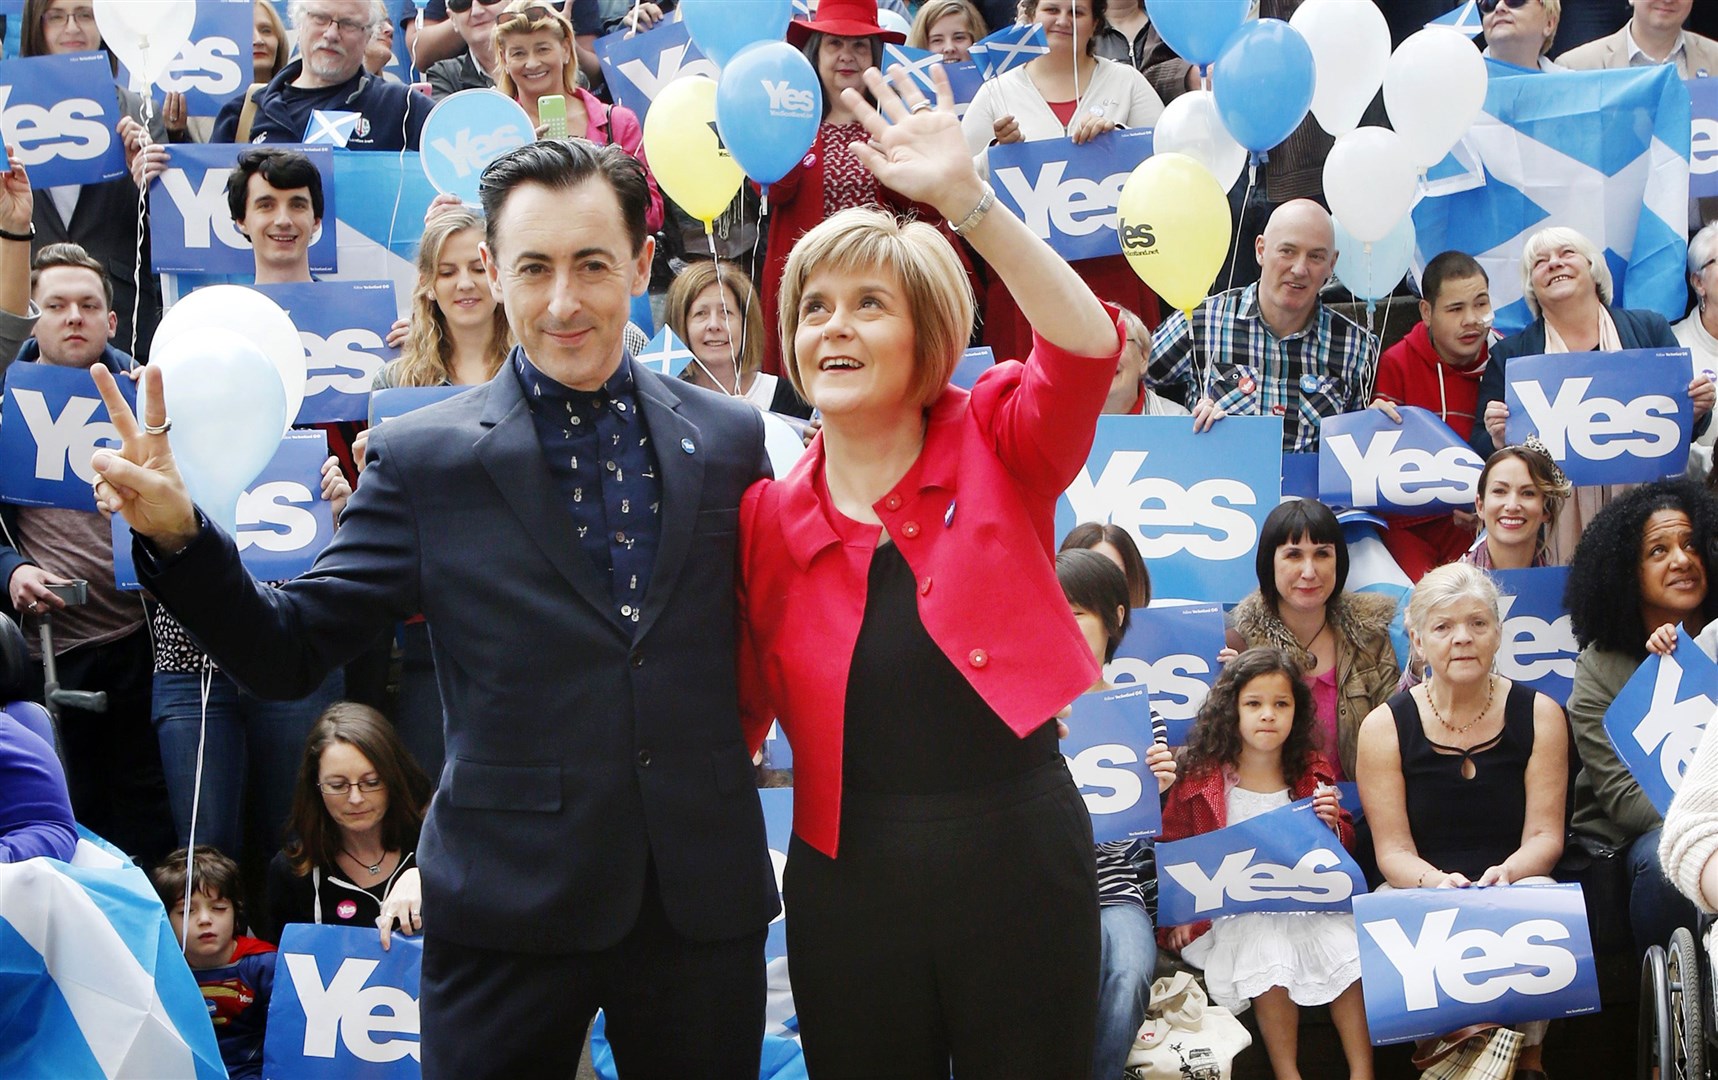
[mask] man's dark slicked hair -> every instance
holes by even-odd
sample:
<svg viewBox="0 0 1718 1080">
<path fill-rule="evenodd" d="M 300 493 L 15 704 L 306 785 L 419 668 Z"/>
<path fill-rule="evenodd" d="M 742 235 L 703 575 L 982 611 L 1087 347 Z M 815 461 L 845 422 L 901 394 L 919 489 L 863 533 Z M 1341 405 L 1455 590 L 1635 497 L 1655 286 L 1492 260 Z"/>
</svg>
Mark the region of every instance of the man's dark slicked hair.
<svg viewBox="0 0 1718 1080">
<path fill-rule="evenodd" d="M 498 253 L 498 233 L 504 204 L 511 191 L 524 184 L 536 184 L 553 189 L 571 189 L 599 175 L 616 195 L 634 256 L 642 251 L 647 235 L 646 214 L 649 203 L 649 190 L 643 165 L 616 145 L 598 146 L 581 139 L 551 139 L 537 141 L 504 154 L 485 168 L 478 187 L 485 219 L 485 239 L 491 252 Z"/>
<path fill-rule="evenodd" d="M 1461 251 L 1451 250 L 1435 256 L 1427 265 L 1421 276 L 1421 298 L 1434 306 L 1445 282 L 1455 280 L 1466 280 L 1477 276 L 1489 283 L 1489 278 L 1481 264 L 1471 256 Z"/>
<path fill-rule="evenodd" d="M 314 216 L 318 221 L 324 217 L 324 197 L 321 174 L 312 161 L 302 152 L 275 147 L 257 147 L 242 151 L 227 179 L 226 193 L 230 214 L 234 222 L 242 221 L 246 213 L 248 198 L 248 183 L 251 175 L 261 175 L 271 187 L 284 191 L 305 188 L 309 190 Z"/>
</svg>

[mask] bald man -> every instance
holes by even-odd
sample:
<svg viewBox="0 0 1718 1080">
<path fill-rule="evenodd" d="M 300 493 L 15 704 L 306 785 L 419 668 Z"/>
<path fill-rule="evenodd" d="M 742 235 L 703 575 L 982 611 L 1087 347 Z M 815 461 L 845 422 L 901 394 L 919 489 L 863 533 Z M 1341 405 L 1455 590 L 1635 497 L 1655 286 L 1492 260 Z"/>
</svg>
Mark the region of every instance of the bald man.
<svg viewBox="0 0 1718 1080">
<path fill-rule="evenodd" d="M 1332 274 L 1338 256 L 1330 214 L 1309 199 L 1286 202 L 1272 214 L 1254 249 L 1262 271 L 1259 283 L 1211 296 L 1194 311 L 1194 328 L 1183 313 L 1174 313 L 1153 333 L 1147 384 L 1192 409 L 1196 430 L 1203 431 L 1226 415 L 1273 415 L 1282 418 L 1284 452 L 1316 452 L 1321 418 L 1364 407 L 1376 372 L 1377 340 L 1357 324 L 1323 305 L 1318 296 Z"/>
</svg>

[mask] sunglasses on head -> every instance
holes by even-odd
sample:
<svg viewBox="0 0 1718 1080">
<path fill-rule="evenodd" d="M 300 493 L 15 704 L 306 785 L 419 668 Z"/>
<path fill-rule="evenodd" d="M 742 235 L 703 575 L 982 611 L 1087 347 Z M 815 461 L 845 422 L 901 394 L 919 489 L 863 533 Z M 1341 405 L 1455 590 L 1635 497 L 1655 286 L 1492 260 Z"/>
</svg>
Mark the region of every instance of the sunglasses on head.
<svg viewBox="0 0 1718 1080">
<path fill-rule="evenodd" d="M 458 13 L 464 13 L 470 10 L 474 5 L 474 0 L 446 0 L 446 6 L 448 10 Z M 475 0 L 485 7 L 492 7 L 507 2 L 507 0 Z"/>
<path fill-rule="evenodd" d="M 1501 5 L 1514 9 L 1525 7 L 1529 0 L 1478 0 L 1477 7 L 1482 15 L 1488 15 Z"/>
</svg>

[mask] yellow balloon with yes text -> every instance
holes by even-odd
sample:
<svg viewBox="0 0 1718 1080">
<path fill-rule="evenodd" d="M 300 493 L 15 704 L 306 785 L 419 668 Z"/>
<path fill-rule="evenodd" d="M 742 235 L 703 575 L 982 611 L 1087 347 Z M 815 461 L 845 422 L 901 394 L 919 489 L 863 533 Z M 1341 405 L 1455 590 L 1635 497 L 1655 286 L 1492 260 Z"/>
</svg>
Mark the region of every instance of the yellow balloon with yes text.
<svg viewBox="0 0 1718 1080">
<path fill-rule="evenodd" d="M 1232 234 L 1230 208 L 1226 194 L 1206 167 L 1184 154 L 1168 153 L 1147 158 L 1132 172 L 1121 191 L 1118 205 L 1117 224 L 1122 250 L 1134 272 L 1167 303 L 1189 313 L 1205 299 L 1226 258 Z"/>
<path fill-rule="evenodd" d="M 653 101 L 643 128 L 643 148 L 660 189 L 690 215 L 709 225 L 729 206 L 744 179 L 742 169 L 723 146 L 716 128 L 716 81 L 704 76 L 690 76 L 670 82 Z"/>
</svg>

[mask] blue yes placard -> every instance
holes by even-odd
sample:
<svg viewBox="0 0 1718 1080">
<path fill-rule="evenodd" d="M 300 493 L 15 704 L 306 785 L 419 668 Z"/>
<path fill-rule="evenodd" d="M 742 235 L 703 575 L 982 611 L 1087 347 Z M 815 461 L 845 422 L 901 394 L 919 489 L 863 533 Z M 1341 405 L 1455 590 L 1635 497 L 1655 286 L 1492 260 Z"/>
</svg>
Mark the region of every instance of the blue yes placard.
<svg viewBox="0 0 1718 1080">
<path fill-rule="evenodd" d="M 118 447 L 120 440 L 88 370 L 37 362 L 13 363 L 5 372 L 4 400 L 0 405 L 0 500 L 24 505 L 57 507 L 94 512 L 92 455 L 99 447 Z M 121 393 L 135 410 L 135 384 L 126 376 L 116 378 Z"/>
<path fill-rule="evenodd" d="M 117 94 L 106 52 L 94 52 L 8 59 L 0 63 L 0 130 L 17 151 L 16 158 L 29 169 L 31 187 L 44 197 L 43 189 L 55 186 L 99 183 L 126 175 L 124 151 L 116 131 L 120 116 Z"/>
<path fill-rule="evenodd" d="M 1718 707 L 1718 665 L 1714 664 L 1681 627 L 1677 627 L 1677 649 L 1669 656 L 1649 655 L 1612 702 L 1604 717 L 1604 726 L 1613 748 L 1659 813 L 1666 813 L 1702 740 L 1707 722 Z"/>
<path fill-rule="evenodd" d="M 500 155 L 531 142 L 536 138 L 528 115 L 518 103 L 495 89 L 478 88 L 455 92 L 437 104 L 426 119 L 420 138 L 420 161 L 426 177 L 441 193 L 452 194 L 473 207 L 479 203 L 479 178 L 484 168 Z"/>
<path fill-rule="evenodd" d="M 385 421 L 443 401 L 473 389 L 467 386 L 438 386 L 434 387 L 401 387 L 375 391 L 369 397 L 369 426 L 374 427 Z"/>
<path fill-rule="evenodd" d="M 188 117 L 215 117 L 225 102 L 251 85 L 253 73 L 252 38 L 254 4 L 247 0 L 203 0 L 195 5 L 195 19 L 189 40 L 154 85 L 153 93 L 158 113 L 170 91 L 184 94 Z M 121 63 L 118 76 L 122 85 L 132 85 L 131 73 Z"/>
<path fill-rule="evenodd" d="M 1689 349 L 1628 349 L 1613 353 L 1580 353 L 1517 357 L 1508 362 L 1505 400 L 1509 410 L 1505 436 L 1511 444 L 1519 444 L 1530 434 L 1537 435 L 1574 485 L 1652 481 L 1684 471 L 1693 421 L 1691 400 L 1687 388 L 1694 372 Z"/>
<path fill-rule="evenodd" d="M 1314 811 L 1310 797 L 1216 831 L 1156 846 L 1160 926 L 1184 925 L 1219 916 L 1263 912 L 1346 912 L 1366 887 L 1361 870 L 1335 834 Z"/>
<path fill-rule="evenodd" d="M 238 534 L 235 538 L 242 562 L 258 581 L 277 581 L 293 579 L 308 570 L 334 536 L 332 505 L 321 497 L 321 468 L 329 453 L 324 433 L 293 431 L 283 439 L 270 462 L 239 498 L 237 513 Z M 111 518 L 116 586 L 122 589 L 141 589 L 133 561 L 131 531 L 118 514 Z"/>
<path fill-rule="evenodd" d="M 987 150 L 991 180 L 997 197 L 1066 260 L 1073 261 L 1121 254 L 1122 244 L 1117 232 L 1117 210 L 1121 189 L 1134 169 L 1152 154 L 1153 132 L 1149 128 L 1119 129 L 1079 146 L 1067 138 L 994 145 Z"/>
<path fill-rule="evenodd" d="M 702 75 L 714 80 L 720 76 L 717 65 L 698 50 L 683 22 L 663 22 L 643 34 L 631 35 L 625 30 L 609 34 L 598 41 L 596 47 L 606 81 L 616 104 L 632 110 L 643 125 L 653 101 L 668 83 L 685 76 Z"/>
<path fill-rule="evenodd" d="M 295 423 L 303 424 L 358 420 L 366 418 L 371 387 L 378 372 L 399 353 L 384 344 L 397 312 L 393 282 L 327 281 L 253 286 L 285 310 L 297 329 L 306 352 L 307 378 L 303 402 Z"/>
<path fill-rule="evenodd" d="M 1324 419 L 1321 423 L 1321 443 L 1318 455 L 1319 499 L 1328 505 L 1401 514 L 1424 514 L 1473 508 L 1478 479 L 1485 462 L 1433 412 L 1408 405 L 1398 410 L 1402 419 L 1399 425 L 1380 410 L 1364 409 Z"/>
<path fill-rule="evenodd" d="M 1067 722 L 1070 732 L 1060 746 L 1091 815 L 1094 838 L 1097 843 L 1154 837 L 1162 830 L 1157 783 L 1145 761 L 1152 744 L 1149 692 L 1142 686 L 1081 695 L 1073 704 L 1073 712 Z"/>
<path fill-rule="evenodd" d="M 255 258 L 251 244 L 233 221 L 226 194 L 227 179 L 245 145 L 180 143 L 168 147 L 168 169 L 152 181 L 150 195 L 152 266 L 158 272 L 237 275 L 248 280 L 255 273 Z M 332 272 L 337 264 L 334 164 L 329 146 L 283 146 L 305 153 L 320 173 L 324 196 L 322 227 L 313 232 L 309 251 L 310 271 L 317 273 Z"/>
<path fill-rule="evenodd" d="M 793 791 L 791 787 L 759 788 L 758 795 L 762 805 L 769 853 L 779 897 L 792 833 Z M 766 961 L 786 956 L 785 923 L 785 906 L 772 920 L 769 926 L 765 944 Z"/>
<path fill-rule="evenodd" d="M 1382 1045 L 1430 1037 L 1480 1022 L 1515 1024 L 1597 1012 L 1600 1002 L 1586 908 L 1579 885 L 1390 890 L 1355 898 L 1354 915 L 1359 942 L 1365 1007 L 1372 1043 Z"/>
<path fill-rule="evenodd" d="M 1498 673 L 1543 693 L 1561 706 L 1567 703 L 1579 650 L 1564 601 L 1568 567 L 1541 567 L 1518 570 L 1491 571 L 1500 591 L 1501 643 L 1496 663 Z"/>
<path fill-rule="evenodd" d="M 1168 727 L 1170 747 L 1182 746 L 1219 669 L 1216 656 L 1224 645 L 1224 620 L 1220 604 L 1155 606 L 1133 610 L 1131 624 L 1112 661 L 1104 666 L 1104 679 L 1119 688 L 1136 683 L 1149 688 L 1153 709 Z"/>
<path fill-rule="evenodd" d="M 1254 554 L 1263 520 L 1280 500 L 1282 423 L 1277 417 L 1228 417 L 1204 433 L 1195 433 L 1188 417 L 1102 416 L 1088 461 L 1057 505 L 1056 534 L 1062 535 L 1081 522 L 1113 523 L 1130 530 L 1151 572 L 1154 596 L 1234 604 L 1257 587 Z"/>
<path fill-rule="evenodd" d="M 267 1023 L 263 1075 L 281 1080 L 418 1080 L 420 1073 L 420 1015 L 422 938 L 393 935 L 390 951 L 381 949 L 376 929 L 291 923 L 282 932 Z"/>
<path fill-rule="evenodd" d="M 951 384 L 970 391 L 980 376 L 996 365 L 993 351 L 988 345 L 965 349 L 950 379 Z"/>
<path fill-rule="evenodd" d="M 1718 196 L 1718 78 L 1702 77 L 1685 81 L 1690 93 L 1692 108 L 1692 130 L 1689 185 L 1691 198 L 1695 199 Z M 1718 76 L 1718 71 L 1710 74 Z"/>
</svg>

